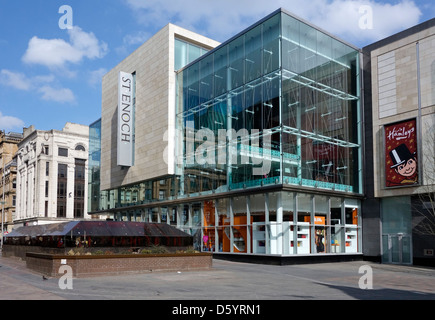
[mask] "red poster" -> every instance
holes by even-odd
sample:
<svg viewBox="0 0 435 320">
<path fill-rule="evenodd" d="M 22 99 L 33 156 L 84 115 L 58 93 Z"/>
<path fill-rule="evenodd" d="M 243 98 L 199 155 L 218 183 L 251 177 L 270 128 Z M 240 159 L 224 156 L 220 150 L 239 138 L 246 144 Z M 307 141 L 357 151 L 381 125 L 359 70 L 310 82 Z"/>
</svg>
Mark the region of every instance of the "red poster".
<svg viewBox="0 0 435 320">
<path fill-rule="evenodd" d="M 417 136 L 416 119 L 413 119 L 385 126 L 385 167 L 386 187 L 393 187 L 398 186 L 413 185 L 418 183 Z"/>
</svg>

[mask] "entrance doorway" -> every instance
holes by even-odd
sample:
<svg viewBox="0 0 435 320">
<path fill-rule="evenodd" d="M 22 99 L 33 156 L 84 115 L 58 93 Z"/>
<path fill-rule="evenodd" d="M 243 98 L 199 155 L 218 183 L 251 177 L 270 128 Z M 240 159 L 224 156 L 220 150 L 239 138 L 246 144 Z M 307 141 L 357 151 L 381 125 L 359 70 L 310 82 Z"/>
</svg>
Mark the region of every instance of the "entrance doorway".
<svg viewBox="0 0 435 320">
<path fill-rule="evenodd" d="M 411 204 L 410 197 L 406 196 L 402 196 L 400 197 L 394 197 L 382 198 L 381 203 L 382 242 L 382 263 L 403 264 L 412 264 L 412 223 Z"/>
<path fill-rule="evenodd" d="M 383 263 L 400 264 L 412 264 L 412 243 L 410 234 L 398 233 L 394 234 L 384 234 L 382 238 L 383 242 L 383 250 L 382 261 Z"/>
</svg>

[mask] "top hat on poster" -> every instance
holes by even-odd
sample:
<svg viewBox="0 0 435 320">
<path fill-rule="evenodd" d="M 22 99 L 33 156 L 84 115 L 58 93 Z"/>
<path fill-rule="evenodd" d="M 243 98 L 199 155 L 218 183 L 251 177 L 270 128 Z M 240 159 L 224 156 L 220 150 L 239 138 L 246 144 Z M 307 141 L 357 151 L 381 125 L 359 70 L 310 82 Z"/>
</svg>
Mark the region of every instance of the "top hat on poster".
<svg viewBox="0 0 435 320">
<path fill-rule="evenodd" d="M 405 144 L 401 144 L 389 152 L 391 158 L 394 164 L 390 168 L 394 168 L 404 163 L 408 160 L 414 158 L 414 157 L 416 153 L 411 153 Z"/>
</svg>

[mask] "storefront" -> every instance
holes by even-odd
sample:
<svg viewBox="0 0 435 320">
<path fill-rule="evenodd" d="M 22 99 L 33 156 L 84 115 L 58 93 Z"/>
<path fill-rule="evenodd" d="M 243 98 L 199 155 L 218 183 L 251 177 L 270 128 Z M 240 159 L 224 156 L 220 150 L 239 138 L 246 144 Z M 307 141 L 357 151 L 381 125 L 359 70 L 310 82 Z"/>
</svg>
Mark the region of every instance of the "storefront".
<svg viewBox="0 0 435 320">
<path fill-rule="evenodd" d="M 354 253 L 361 252 L 361 243 L 360 239 L 361 229 L 358 222 L 359 205 L 357 201 L 340 198 L 282 191 L 263 194 L 243 195 L 234 197 L 196 203 L 190 206 L 183 206 L 183 223 L 180 227 L 185 231 L 194 235 L 196 245 L 201 247 L 202 251 L 242 253 L 290 255 L 297 254 L 330 253 Z M 198 214 L 202 214 L 202 224 L 199 218 Z"/>
</svg>

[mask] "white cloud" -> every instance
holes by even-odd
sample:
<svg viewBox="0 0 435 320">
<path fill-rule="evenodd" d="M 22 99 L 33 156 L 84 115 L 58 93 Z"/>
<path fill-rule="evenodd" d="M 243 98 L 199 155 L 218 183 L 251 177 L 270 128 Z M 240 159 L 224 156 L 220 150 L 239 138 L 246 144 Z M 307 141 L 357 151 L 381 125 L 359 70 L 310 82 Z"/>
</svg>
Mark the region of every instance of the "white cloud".
<svg viewBox="0 0 435 320">
<path fill-rule="evenodd" d="M 88 81 L 88 82 L 91 86 L 95 86 L 99 84 L 101 84 L 102 78 L 108 71 L 107 69 L 103 68 L 99 68 L 99 69 L 92 71 L 89 72 Z"/>
<path fill-rule="evenodd" d="M 51 68 L 55 67 L 60 68 L 64 67 L 68 63 L 79 63 L 85 58 L 93 59 L 98 58 L 102 58 L 107 52 L 107 44 L 98 40 L 92 32 L 88 33 L 83 31 L 80 27 L 74 26 L 73 28 L 68 30 L 70 41 L 68 42 L 62 39 L 42 39 L 35 36 L 29 41 L 28 47 L 22 59 L 26 63 L 43 65 Z"/>
<path fill-rule="evenodd" d="M 13 72 L 5 69 L 0 70 L 0 82 L 4 85 L 12 87 L 20 90 L 24 90 L 26 91 L 30 89 L 32 85 L 31 82 L 24 74 L 20 73 Z"/>
<path fill-rule="evenodd" d="M 24 121 L 21 120 L 21 119 L 11 116 L 6 116 L 1 113 L 3 112 L 0 112 L 0 129 L 5 130 L 5 131 L 9 130 L 18 129 L 16 128 L 22 129 L 24 126 Z"/>
<path fill-rule="evenodd" d="M 38 89 L 39 92 L 42 93 L 42 98 L 43 100 L 52 101 L 63 103 L 71 103 L 75 101 L 75 97 L 73 93 L 70 89 L 66 88 L 61 88 L 57 89 L 50 86 L 44 86 Z"/>
<path fill-rule="evenodd" d="M 140 31 L 134 34 L 129 34 L 125 36 L 124 36 L 123 40 L 124 44 L 129 45 L 133 45 L 142 44 L 152 35 L 148 32 L 144 31 Z"/>
<path fill-rule="evenodd" d="M 356 45 L 367 44 L 412 26 L 418 23 L 421 12 L 413 0 L 399 0 L 394 4 L 389 4 L 379 0 L 272 0 L 264 1 L 240 0 L 236 1 L 230 0 L 213 1 L 195 0 L 167 0 L 163 1 L 157 0 L 126 0 L 136 14 L 137 20 L 146 25 L 159 25 L 163 27 L 168 21 L 218 40 L 223 41 L 242 30 L 266 15 L 281 7 L 317 26 Z M 360 6 L 371 6 L 373 14 L 373 29 L 362 29 L 359 23 L 363 13 L 359 12 Z"/>
<path fill-rule="evenodd" d="M 62 102 L 67 102 L 71 103 L 75 101 L 75 97 L 73 93 L 70 89 L 64 88 L 59 88 L 55 89 L 52 85 L 48 85 L 56 79 L 53 75 L 44 75 L 32 77 L 27 77 L 24 73 L 14 72 L 3 68 L 0 72 L 0 83 L 4 85 L 12 87 L 18 90 L 27 91 L 35 91 L 41 94 L 41 99 L 48 101 Z"/>
<path fill-rule="evenodd" d="M 400 1 L 393 5 L 388 3 L 381 3 L 380 1 L 366 0 L 335 0 L 330 3 L 325 3 L 322 13 L 318 13 L 312 16 L 310 20 L 313 24 L 318 25 L 332 34 L 338 35 L 342 38 L 352 43 L 365 45 L 389 36 L 419 23 L 419 19 L 422 14 L 420 10 L 413 1 L 404 0 Z M 366 18 L 370 18 L 372 24 L 369 28 L 360 26 L 367 22 Z"/>
<path fill-rule="evenodd" d="M 45 75 L 32 77 L 28 77 L 23 73 L 11 71 L 3 68 L 0 72 L 0 83 L 7 86 L 12 87 L 19 90 L 27 91 L 31 90 L 40 85 L 46 83 L 51 83 L 54 79 L 54 75 Z"/>
<path fill-rule="evenodd" d="M 124 55 L 126 56 L 131 53 L 131 47 L 133 46 L 137 46 L 141 45 L 145 42 L 151 37 L 151 33 L 146 31 L 140 31 L 132 34 L 128 34 L 123 37 L 123 45 L 119 46 L 120 47 L 115 48 L 115 52 L 119 55 Z"/>
</svg>

